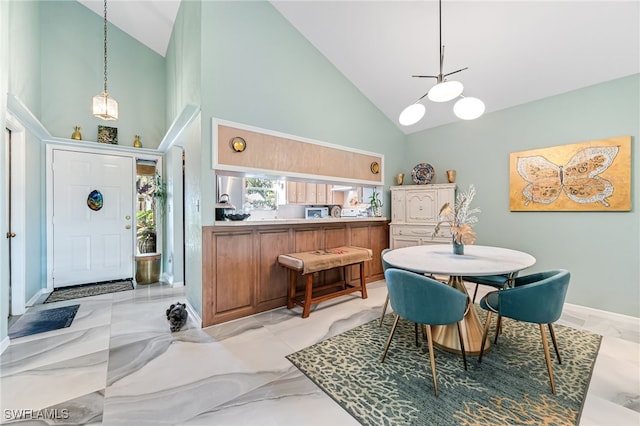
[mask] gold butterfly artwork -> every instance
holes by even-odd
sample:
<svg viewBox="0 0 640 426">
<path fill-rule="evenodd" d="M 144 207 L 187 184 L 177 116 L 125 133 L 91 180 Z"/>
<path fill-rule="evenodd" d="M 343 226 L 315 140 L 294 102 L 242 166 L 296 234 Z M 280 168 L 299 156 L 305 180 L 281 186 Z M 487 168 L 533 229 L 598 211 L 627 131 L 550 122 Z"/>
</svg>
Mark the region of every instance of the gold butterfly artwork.
<svg viewBox="0 0 640 426">
<path fill-rule="evenodd" d="M 630 210 L 631 137 L 625 136 L 594 141 L 512 153 L 510 155 L 510 210 L 515 211 L 626 211 Z"/>
<path fill-rule="evenodd" d="M 531 201 L 539 203 L 548 204 L 557 200 L 562 190 L 571 200 L 582 204 L 587 203 L 600 202 L 605 206 L 610 206 L 606 199 L 613 194 L 614 188 L 610 181 L 598 176 L 610 166 L 618 153 L 619 147 L 610 146 L 608 147 L 595 147 L 583 149 L 573 156 L 565 166 L 557 166 L 541 155 L 518 158 L 517 165 L 517 170 L 520 176 L 529 183 L 522 191 L 527 206 Z"/>
</svg>

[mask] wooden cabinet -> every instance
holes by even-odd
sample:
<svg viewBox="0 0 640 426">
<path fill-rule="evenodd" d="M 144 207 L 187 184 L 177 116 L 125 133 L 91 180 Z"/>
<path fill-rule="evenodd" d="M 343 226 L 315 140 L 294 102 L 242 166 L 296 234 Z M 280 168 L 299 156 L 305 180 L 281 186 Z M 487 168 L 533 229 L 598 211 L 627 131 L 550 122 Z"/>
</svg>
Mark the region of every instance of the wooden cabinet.
<svg viewBox="0 0 640 426">
<path fill-rule="evenodd" d="M 333 185 L 326 185 L 326 197 L 325 204 L 330 205 L 336 205 L 340 206 L 344 205 L 345 192 L 341 191 L 333 191 Z"/>
<path fill-rule="evenodd" d="M 325 184 L 316 184 L 316 204 L 323 205 L 327 204 L 327 185 Z"/>
<path fill-rule="evenodd" d="M 317 205 L 342 205 L 344 201 L 344 193 L 332 191 L 332 185 L 301 182 L 287 182 L 287 204 L 294 204 Z"/>
<path fill-rule="evenodd" d="M 430 184 L 428 185 L 412 185 L 391 187 L 392 215 L 392 220 L 390 224 L 390 245 L 392 249 L 416 245 L 446 243 L 451 243 L 451 232 L 447 225 L 442 226 L 438 236 L 434 237 L 433 232 L 438 220 L 439 211 L 446 202 L 453 204 L 455 200 L 455 184 Z"/>
<path fill-rule="evenodd" d="M 380 255 L 382 250 L 389 246 L 388 222 L 381 220 L 368 220 L 296 224 L 227 226 L 221 225 L 203 227 L 202 320 L 205 327 L 287 305 L 288 270 L 278 264 L 277 257 L 282 254 L 351 245 L 369 248 L 373 250 L 373 260 L 365 263 L 365 279 L 367 283 L 384 278 Z M 313 274 L 314 284 L 330 283 L 343 279 L 355 283 L 360 279 L 359 267 L 348 267 L 346 277 L 341 277 L 342 269 L 338 268 Z M 299 285 L 302 290 L 303 283 L 300 279 Z"/>
<path fill-rule="evenodd" d="M 317 184 L 313 183 L 299 182 L 287 182 L 287 204 L 318 204 L 317 199 Z M 324 195 L 320 198 L 325 199 L 327 195 Z"/>
</svg>

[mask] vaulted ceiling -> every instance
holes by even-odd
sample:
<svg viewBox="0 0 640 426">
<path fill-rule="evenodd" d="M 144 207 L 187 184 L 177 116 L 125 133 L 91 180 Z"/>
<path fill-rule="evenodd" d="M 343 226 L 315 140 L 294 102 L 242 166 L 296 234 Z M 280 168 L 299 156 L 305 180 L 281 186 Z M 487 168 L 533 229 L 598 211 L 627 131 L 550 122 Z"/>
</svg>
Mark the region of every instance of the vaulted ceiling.
<svg viewBox="0 0 640 426">
<path fill-rule="evenodd" d="M 442 5 L 442 44 L 446 46 L 443 69 L 444 73 L 466 67 L 470 69 L 451 76 L 465 85 L 464 95 L 483 99 L 488 113 L 640 72 L 640 4 L 639 0 L 605 1 L 563 0 L 553 1 L 502 0 L 498 1 L 463 0 L 443 0 Z M 453 102 L 435 103 L 425 100 L 426 116 L 417 124 L 407 127 L 398 125 L 398 116 L 402 109 L 426 93 L 436 80 L 412 78 L 413 74 L 434 75 L 439 73 L 439 47 L 438 2 L 433 0 L 415 1 L 388 0 L 384 1 L 289 1 L 271 0 L 272 5 L 370 100 L 406 134 L 459 120 L 452 112 Z M 164 57 L 180 0 L 113 0 L 108 3 L 108 15 L 111 22 Z M 78 0 L 102 16 L 103 0 Z"/>
</svg>

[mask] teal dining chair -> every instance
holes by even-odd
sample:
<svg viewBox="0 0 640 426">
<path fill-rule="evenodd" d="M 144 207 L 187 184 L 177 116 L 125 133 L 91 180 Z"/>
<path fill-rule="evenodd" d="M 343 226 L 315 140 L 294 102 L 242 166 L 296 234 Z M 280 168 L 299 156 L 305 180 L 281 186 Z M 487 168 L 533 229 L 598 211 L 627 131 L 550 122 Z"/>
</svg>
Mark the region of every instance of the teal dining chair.
<svg viewBox="0 0 640 426">
<path fill-rule="evenodd" d="M 466 357 L 460 324 L 469 306 L 467 295 L 447 285 L 426 276 L 399 269 L 390 268 L 385 271 L 385 275 L 391 306 L 395 313 L 395 319 L 385 346 L 381 362 L 385 359 L 400 317 L 421 325 L 427 337 L 435 395 L 438 396 L 438 391 L 433 343 L 430 325 L 444 325 L 456 323 L 459 337 L 462 356 L 465 370 L 467 369 Z"/>
<path fill-rule="evenodd" d="M 484 296 L 480 302 L 480 306 L 487 311 L 487 314 L 478 362 L 481 362 L 493 312 L 499 314 L 498 325 L 501 317 L 511 318 L 518 321 L 532 323 L 539 325 L 548 373 L 553 394 L 556 393 L 552 366 L 547 338 L 544 325 L 547 325 L 559 364 L 561 359 L 554 330 L 552 324 L 560 318 L 570 279 L 570 272 L 564 269 L 557 269 L 516 278 L 513 283 L 513 287 L 491 292 Z M 496 330 L 496 343 L 499 330 L 497 325 Z"/>
<path fill-rule="evenodd" d="M 505 274 L 482 276 L 462 276 L 462 280 L 467 282 L 476 283 L 475 288 L 472 299 L 471 298 L 471 303 L 475 303 L 475 301 L 478 290 L 479 285 L 483 285 L 490 286 L 497 289 L 503 289 L 507 287 L 509 280 L 514 278 L 517 276 L 517 272 L 513 274 Z"/>
</svg>

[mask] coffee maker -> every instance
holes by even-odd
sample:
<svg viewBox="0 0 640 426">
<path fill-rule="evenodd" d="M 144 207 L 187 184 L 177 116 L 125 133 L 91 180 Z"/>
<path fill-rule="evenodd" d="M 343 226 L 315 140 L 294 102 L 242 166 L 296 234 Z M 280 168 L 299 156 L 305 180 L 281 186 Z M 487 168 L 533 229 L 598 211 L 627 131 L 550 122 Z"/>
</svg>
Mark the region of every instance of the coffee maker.
<svg viewBox="0 0 640 426">
<path fill-rule="evenodd" d="M 235 211 L 235 206 L 229 202 L 229 194 L 221 194 L 218 201 L 215 206 L 215 221 L 222 221 L 229 220 L 225 214 Z"/>
</svg>

